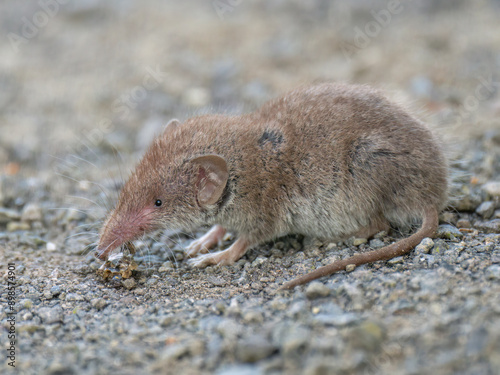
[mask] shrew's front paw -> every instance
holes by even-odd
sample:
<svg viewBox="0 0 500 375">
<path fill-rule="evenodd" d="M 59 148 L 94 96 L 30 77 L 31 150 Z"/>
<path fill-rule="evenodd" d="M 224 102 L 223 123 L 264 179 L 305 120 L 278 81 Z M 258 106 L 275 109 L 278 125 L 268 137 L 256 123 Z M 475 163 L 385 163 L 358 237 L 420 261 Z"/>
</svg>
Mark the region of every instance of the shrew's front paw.
<svg viewBox="0 0 500 375">
<path fill-rule="evenodd" d="M 242 257 L 245 253 L 248 248 L 248 242 L 244 239 L 240 238 L 227 249 L 223 251 L 201 255 L 195 258 L 188 260 L 188 264 L 195 267 L 202 268 L 211 265 L 232 265 Z"/>
<path fill-rule="evenodd" d="M 204 254 L 209 252 L 208 251 L 222 241 L 226 231 L 223 227 L 219 225 L 215 225 L 204 235 L 200 238 L 192 242 L 186 249 L 186 255 L 191 258 L 194 257 L 200 253 Z"/>
</svg>

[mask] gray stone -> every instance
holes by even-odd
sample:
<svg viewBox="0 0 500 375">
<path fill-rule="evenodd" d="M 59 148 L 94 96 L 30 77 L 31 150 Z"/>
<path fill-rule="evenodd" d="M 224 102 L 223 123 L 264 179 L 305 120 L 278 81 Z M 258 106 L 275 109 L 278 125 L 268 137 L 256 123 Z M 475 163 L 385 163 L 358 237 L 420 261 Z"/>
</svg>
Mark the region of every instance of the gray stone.
<svg viewBox="0 0 500 375">
<path fill-rule="evenodd" d="M 314 299 L 328 296 L 330 294 L 330 290 L 327 286 L 320 282 L 311 282 L 306 288 L 305 293 L 308 299 Z"/>
<path fill-rule="evenodd" d="M 369 351 L 373 352 L 377 350 L 382 343 L 383 339 L 385 335 L 385 328 L 379 324 L 375 322 L 371 321 L 365 321 L 351 330 L 348 337 L 354 347 L 363 349 Z"/>
<path fill-rule="evenodd" d="M 251 311 L 253 310 L 249 311 L 248 311 L 243 314 L 243 321 L 246 323 L 263 323 L 264 319 L 263 315 L 261 312 L 257 311 Z"/>
<path fill-rule="evenodd" d="M 21 216 L 21 220 L 24 222 L 42 221 L 43 217 L 43 213 L 41 207 L 36 203 L 28 203 L 30 204 L 25 205 L 22 212 Z"/>
<path fill-rule="evenodd" d="M 486 221 L 478 221 L 474 223 L 474 227 L 485 233 L 500 233 L 500 219 L 492 219 L 494 220 Z"/>
<path fill-rule="evenodd" d="M 171 314 L 160 319 L 160 326 L 163 327 L 167 327 L 171 325 L 174 321 L 174 318 Z"/>
<path fill-rule="evenodd" d="M 258 266 L 261 265 L 267 261 L 267 258 L 261 257 L 259 256 L 252 262 L 251 267 L 253 268 Z"/>
<path fill-rule="evenodd" d="M 217 327 L 217 332 L 224 338 L 230 341 L 232 341 L 236 339 L 243 331 L 243 326 L 236 322 L 232 320 L 228 319 L 224 319 L 219 321 L 219 323 Z"/>
<path fill-rule="evenodd" d="M 47 375 L 71 375 L 76 373 L 74 369 L 69 365 L 64 364 L 60 363 L 52 363 L 45 373 Z"/>
<path fill-rule="evenodd" d="M 158 270 L 158 272 L 167 272 L 173 269 L 174 269 L 173 263 L 170 261 L 165 261 Z"/>
<path fill-rule="evenodd" d="M 370 247 L 374 249 L 378 249 L 384 247 L 385 245 L 385 244 L 382 240 L 375 238 L 376 239 L 372 239 L 369 243 Z"/>
<path fill-rule="evenodd" d="M 84 299 L 82 295 L 75 293 L 67 293 L 65 300 L 68 301 L 83 301 Z"/>
<path fill-rule="evenodd" d="M 24 222 L 20 222 L 12 221 L 8 223 L 7 222 L 6 230 L 10 232 L 22 231 L 26 231 L 30 229 L 31 228 L 29 224 Z"/>
<path fill-rule="evenodd" d="M 347 326 L 355 322 L 359 321 L 360 317 L 354 313 L 347 312 L 345 313 L 337 314 L 321 313 L 314 316 L 312 320 L 315 323 L 319 325 L 333 326 L 338 327 L 342 327 Z"/>
<path fill-rule="evenodd" d="M 61 322 L 63 321 L 63 311 L 61 307 L 60 306 L 57 306 L 53 307 L 43 307 L 39 308 L 36 312 L 37 314 L 41 319 L 43 323 L 47 324 L 51 324 Z"/>
<path fill-rule="evenodd" d="M 375 234 L 374 238 L 377 239 L 382 239 L 388 235 L 387 231 L 382 231 Z"/>
<path fill-rule="evenodd" d="M 480 204 L 478 208 L 477 206 L 476 213 L 478 214 L 484 219 L 489 219 L 493 215 L 495 208 L 495 203 L 492 201 L 485 201 Z"/>
<path fill-rule="evenodd" d="M 108 304 L 108 303 L 109 302 L 102 298 L 91 299 L 91 306 L 95 308 L 96 310 L 100 311 L 104 309 Z"/>
<path fill-rule="evenodd" d="M 160 362 L 165 365 L 171 365 L 181 357 L 189 353 L 189 346 L 185 343 L 177 343 L 167 347 L 160 355 Z"/>
<path fill-rule="evenodd" d="M 214 286 L 218 286 L 219 287 L 224 285 L 228 283 L 223 279 L 215 276 L 207 276 L 206 280 Z"/>
<path fill-rule="evenodd" d="M 486 269 L 487 277 L 488 279 L 493 280 L 500 280 L 500 265 L 495 264 L 490 266 Z"/>
<path fill-rule="evenodd" d="M 242 364 L 234 364 L 236 365 L 231 365 L 222 367 L 222 368 L 215 373 L 215 375 L 261 375 L 263 374 L 261 370 L 256 365 Z"/>
<path fill-rule="evenodd" d="M 455 224 L 457 220 L 457 214 L 453 212 L 447 211 L 443 212 L 439 215 L 439 220 L 440 222 L 444 222 L 450 224 Z"/>
<path fill-rule="evenodd" d="M 415 249 L 416 253 L 418 253 L 429 254 L 431 250 L 434 245 L 434 241 L 430 238 L 424 238 L 420 243 Z"/>
<path fill-rule="evenodd" d="M 482 200 L 481 194 L 475 190 L 471 190 L 468 186 L 464 185 L 461 190 L 456 193 L 459 196 L 451 202 L 454 208 L 455 208 L 459 211 L 463 211 L 472 212 L 481 204 Z"/>
<path fill-rule="evenodd" d="M 295 354 L 307 346 L 310 340 L 311 334 L 310 329 L 302 326 L 297 326 L 293 325 L 290 329 L 286 331 L 280 343 L 282 352 L 286 355 Z"/>
<path fill-rule="evenodd" d="M 353 246 L 358 246 L 362 244 L 367 243 L 367 239 L 365 238 L 354 238 L 353 242 Z"/>
<path fill-rule="evenodd" d="M 482 186 L 482 190 L 490 196 L 493 197 L 500 197 L 500 181 L 492 181 L 486 183 Z"/>
<path fill-rule="evenodd" d="M 62 287 L 59 285 L 55 285 L 50 288 L 50 293 L 55 297 L 61 294 L 62 290 Z"/>
<path fill-rule="evenodd" d="M 33 306 L 33 302 L 31 299 L 25 298 L 23 299 L 21 299 L 18 304 L 18 307 L 21 311 L 21 309 L 31 309 Z"/>
<path fill-rule="evenodd" d="M 460 232 L 457 228 L 453 226 L 448 224 L 444 224 L 439 226 L 436 232 L 436 236 L 443 239 L 454 240 L 459 239 L 464 237 L 464 234 Z"/>
<path fill-rule="evenodd" d="M 131 278 L 124 280 L 122 283 L 125 288 L 129 290 L 130 290 L 136 287 L 136 283 L 135 279 Z"/>
<path fill-rule="evenodd" d="M 356 269 L 356 265 L 354 264 L 350 264 L 348 265 L 347 265 L 345 269 L 347 273 L 348 272 L 352 272 Z"/>
<path fill-rule="evenodd" d="M 0 208 L 0 224 L 4 224 L 8 223 L 12 221 L 16 221 L 20 220 L 21 216 L 20 213 L 14 210 L 1 207 Z"/>
<path fill-rule="evenodd" d="M 402 256 L 398 256 L 398 257 L 393 258 L 387 261 L 387 262 L 389 265 L 393 265 L 400 264 L 404 262 L 404 258 Z"/>
<path fill-rule="evenodd" d="M 235 351 L 236 357 L 239 360 L 243 362 L 256 362 L 272 355 L 277 349 L 270 341 L 262 336 L 258 335 L 253 335 L 244 339 L 238 340 Z"/>
<path fill-rule="evenodd" d="M 470 228 L 472 226 L 470 220 L 466 219 L 459 219 L 456 224 L 457 228 Z"/>
<path fill-rule="evenodd" d="M 446 250 L 448 250 L 450 245 L 444 240 L 442 239 L 437 239 L 434 241 L 434 245 L 432 250 L 432 254 L 435 255 L 440 255 L 446 252 Z"/>
</svg>

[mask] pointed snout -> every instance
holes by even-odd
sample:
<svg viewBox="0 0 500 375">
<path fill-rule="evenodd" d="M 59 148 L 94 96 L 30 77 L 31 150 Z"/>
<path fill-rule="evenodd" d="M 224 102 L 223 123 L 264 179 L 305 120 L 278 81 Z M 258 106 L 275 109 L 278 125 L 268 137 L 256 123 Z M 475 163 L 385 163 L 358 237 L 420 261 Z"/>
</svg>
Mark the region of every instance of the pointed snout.
<svg viewBox="0 0 500 375">
<path fill-rule="evenodd" d="M 117 248 L 121 247 L 124 242 L 120 237 L 111 233 L 107 234 L 105 230 L 101 236 L 95 253 L 95 257 L 101 260 L 106 261 L 111 253 Z"/>
<path fill-rule="evenodd" d="M 117 221 L 115 215 L 111 215 L 109 219 L 106 221 L 100 234 L 99 242 L 95 253 L 95 257 L 101 260 L 106 261 L 111 253 L 116 249 L 122 246 L 128 239 L 126 235 L 121 228 L 123 228 L 123 225 Z"/>
<path fill-rule="evenodd" d="M 112 252 L 116 249 L 121 247 L 126 243 L 133 241 L 145 233 L 153 229 L 150 218 L 147 214 L 147 210 L 143 210 L 134 214 L 120 215 L 112 214 L 105 224 L 101 233 L 98 246 L 95 253 L 95 257 L 101 260 L 107 260 Z"/>
</svg>

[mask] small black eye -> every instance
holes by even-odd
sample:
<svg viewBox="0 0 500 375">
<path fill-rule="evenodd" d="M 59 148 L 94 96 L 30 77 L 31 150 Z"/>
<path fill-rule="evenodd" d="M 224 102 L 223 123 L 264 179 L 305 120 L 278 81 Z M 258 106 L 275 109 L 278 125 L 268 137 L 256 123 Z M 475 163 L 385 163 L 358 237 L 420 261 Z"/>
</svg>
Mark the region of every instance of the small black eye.
<svg viewBox="0 0 500 375">
<path fill-rule="evenodd" d="M 158 199 L 158 200 L 155 201 L 155 206 L 160 207 L 162 205 L 162 201 Z"/>
</svg>

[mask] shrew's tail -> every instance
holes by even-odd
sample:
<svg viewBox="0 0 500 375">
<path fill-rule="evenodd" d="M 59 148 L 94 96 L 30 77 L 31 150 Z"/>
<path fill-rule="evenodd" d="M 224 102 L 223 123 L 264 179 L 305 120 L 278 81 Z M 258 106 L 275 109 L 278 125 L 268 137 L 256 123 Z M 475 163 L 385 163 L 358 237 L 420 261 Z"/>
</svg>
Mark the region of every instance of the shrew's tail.
<svg viewBox="0 0 500 375">
<path fill-rule="evenodd" d="M 418 231 L 409 237 L 377 250 L 373 250 L 365 253 L 357 254 L 349 258 L 326 265 L 282 285 L 279 290 L 293 289 L 296 286 L 304 284 L 321 277 L 329 275 L 345 269 L 347 265 L 352 265 L 359 266 L 363 264 L 384 260 L 388 260 L 398 256 L 406 255 L 425 238 L 434 236 L 438 225 L 438 213 L 435 207 L 429 207 L 424 212 L 422 226 Z"/>
</svg>

